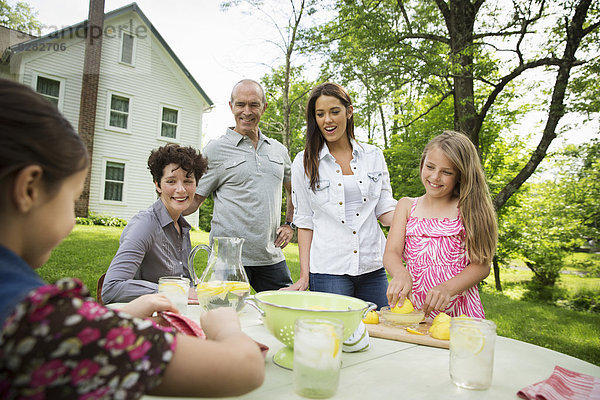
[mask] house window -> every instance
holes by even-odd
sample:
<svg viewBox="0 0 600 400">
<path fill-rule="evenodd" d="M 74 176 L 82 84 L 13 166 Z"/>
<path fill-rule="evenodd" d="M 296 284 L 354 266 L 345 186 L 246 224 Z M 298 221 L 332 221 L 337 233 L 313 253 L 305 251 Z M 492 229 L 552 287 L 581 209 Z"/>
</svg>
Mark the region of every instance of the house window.
<svg viewBox="0 0 600 400">
<path fill-rule="evenodd" d="M 135 37 L 131 34 L 123 32 L 122 35 L 121 58 L 120 59 L 121 62 L 126 64 L 133 65 L 134 53 L 134 43 Z"/>
<path fill-rule="evenodd" d="M 109 126 L 119 128 L 126 130 L 128 129 L 129 114 L 130 104 L 130 99 L 126 97 L 113 94 L 112 93 L 110 101 L 110 107 Z"/>
<path fill-rule="evenodd" d="M 162 137 L 174 139 L 177 137 L 178 115 L 178 110 L 173 109 L 165 107 L 163 107 L 162 110 L 161 135 Z"/>
<path fill-rule="evenodd" d="M 36 85 L 36 91 L 41 95 L 47 100 L 52 103 L 58 106 L 60 98 L 60 90 L 61 82 L 57 80 L 46 78 L 38 75 Z"/>
<path fill-rule="evenodd" d="M 106 161 L 105 181 L 104 200 L 117 201 L 122 201 L 123 197 L 124 176 L 125 164 L 110 161 Z"/>
</svg>

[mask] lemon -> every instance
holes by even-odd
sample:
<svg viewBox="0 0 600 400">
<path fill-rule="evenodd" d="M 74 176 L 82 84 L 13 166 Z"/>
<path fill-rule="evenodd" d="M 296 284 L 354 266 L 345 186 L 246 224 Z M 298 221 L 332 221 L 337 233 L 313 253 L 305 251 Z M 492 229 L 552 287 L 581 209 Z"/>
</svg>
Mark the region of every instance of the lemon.
<svg viewBox="0 0 600 400">
<path fill-rule="evenodd" d="M 450 323 L 449 321 L 447 322 L 439 322 L 436 324 L 431 326 L 429 330 L 430 333 L 433 338 L 444 340 L 449 340 L 450 336 Z"/>
<path fill-rule="evenodd" d="M 421 332 L 420 332 L 409 327 L 408 328 L 407 326 L 406 331 L 412 334 L 423 335 L 425 334 Z"/>
<path fill-rule="evenodd" d="M 367 313 L 367 315 L 361 320 L 366 324 L 378 324 L 379 322 L 379 316 L 376 311 L 372 310 Z"/>
<path fill-rule="evenodd" d="M 218 295 L 227 292 L 227 288 L 226 288 L 219 283 L 213 283 L 205 282 L 197 285 L 197 293 L 200 298 L 204 296 L 208 297 Z"/>
<path fill-rule="evenodd" d="M 438 323 L 448 322 L 448 324 L 451 320 L 451 317 L 445 313 L 444 312 L 440 312 L 433 320 L 432 322 L 432 326 L 437 324 Z"/>
<path fill-rule="evenodd" d="M 450 345 L 453 350 L 465 354 L 477 355 L 482 351 L 485 345 L 485 337 L 478 328 L 470 327 L 461 327 L 453 331 L 453 337 Z"/>
<path fill-rule="evenodd" d="M 227 282 L 229 291 L 233 293 L 237 293 L 241 294 L 250 290 L 250 286 L 249 283 L 243 282 Z"/>
<path fill-rule="evenodd" d="M 403 314 L 407 314 L 413 312 L 414 310 L 413 304 L 412 304 L 408 298 L 405 298 L 404 303 L 399 308 L 398 303 L 391 310 L 391 312 Z"/>
<path fill-rule="evenodd" d="M 330 335 L 333 339 L 333 357 L 336 357 L 339 351 L 340 347 L 340 340 L 333 327 L 329 325 L 326 325 L 329 331 Z"/>
<path fill-rule="evenodd" d="M 185 295 L 185 289 L 176 283 L 170 282 L 164 282 L 159 285 L 159 291 L 160 293 L 181 294 Z"/>
</svg>

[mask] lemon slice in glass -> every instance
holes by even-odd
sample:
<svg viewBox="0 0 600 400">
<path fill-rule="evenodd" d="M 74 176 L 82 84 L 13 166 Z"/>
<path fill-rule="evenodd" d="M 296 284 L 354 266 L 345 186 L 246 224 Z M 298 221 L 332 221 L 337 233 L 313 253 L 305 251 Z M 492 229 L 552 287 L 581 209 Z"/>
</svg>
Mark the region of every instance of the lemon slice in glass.
<svg viewBox="0 0 600 400">
<path fill-rule="evenodd" d="M 185 289 L 179 285 L 175 283 L 171 282 L 164 282 L 159 285 L 159 292 L 163 293 L 178 294 L 182 295 L 181 294 L 185 295 Z"/>
<path fill-rule="evenodd" d="M 451 348 L 459 353 L 477 355 L 482 351 L 485 345 L 485 338 L 479 329 L 472 327 L 461 327 L 453 332 L 453 336 L 450 343 Z"/>
<path fill-rule="evenodd" d="M 340 340 L 338 336 L 337 336 L 333 327 L 328 325 L 326 325 L 328 329 L 330 335 L 333 341 L 333 357 L 336 357 L 339 351 L 340 347 Z"/>
</svg>

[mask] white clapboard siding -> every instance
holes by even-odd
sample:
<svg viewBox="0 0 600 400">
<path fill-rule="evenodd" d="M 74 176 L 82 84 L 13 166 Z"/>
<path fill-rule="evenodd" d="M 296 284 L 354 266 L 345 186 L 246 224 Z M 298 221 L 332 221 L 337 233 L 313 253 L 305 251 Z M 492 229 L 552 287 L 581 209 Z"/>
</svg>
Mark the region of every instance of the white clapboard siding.
<svg viewBox="0 0 600 400">
<path fill-rule="evenodd" d="M 79 113 L 81 94 L 83 63 L 85 48 L 85 43 L 83 39 L 67 36 L 67 37 L 55 39 L 52 43 L 65 44 L 65 51 L 26 51 L 23 57 L 23 74 L 21 82 L 31 87 L 35 87 L 34 77 L 39 75 L 62 80 L 64 83 L 64 96 L 61 111 L 77 131 L 79 119 Z"/>
<path fill-rule="evenodd" d="M 147 26 L 144 35 L 143 22 L 134 12 L 120 17 L 106 21 L 105 25 L 134 27 L 135 32 L 143 32 L 135 41 L 135 58 L 133 67 L 119 62 L 121 41 L 119 37 L 108 38 L 103 41 L 102 57 L 98 101 L 90 193 L 90 210 L 97 213 L 117 216 L 128 220 L 139 211 L 150 206 L 157 199 L 151 175 L 147 167 L 147 161 L 150 151 L 169 142 L 159 138 L 161 104 L 179 109 L 179 130 L 177 143 L 198 148 L 201 141 L 202 111 L 206 106 L 197 91 L 183 74 Z M 109 160 L 126 163 L 123 202 L 104 201 L 104 176 L 105 164 Z M 118 132 L 107 127 L 107 116 L 109 104 L 109 97 L 111 93 L 131 96 L 128 133 Z M 194 213 L 186 218 L 192 225 L 197 226 L 198 214 Z"/>
<path fill-rule="evenodd" d="M 129 11 L 123 8 L 114 13 L 108 12 L 104 25 L 94 142 L 92 157 L 89 205 L 89 210 L 94 213 L 114 216 L 128 220 L 141 210 L 148 208 L 157 198 L 151 175 L 147 167 L 147 161 L 150 151 L 169 142 L 160 137 L 161 113 L 162 106 L 178 109 L 178 136 L 175 142 L 185 146 L 200 148 L 202 141 L 202 123 L 203 113 L 209 106 L 208 101 L 193 84 L 171 55 L 137 12 L 137 5 L 129 5 Z M 60 35 L 49 42 L 58 44 L 59 51 L 22 51 L 15 55 L 10 68 L 2 66 L 1 75 L 35 88 L 35 77 L 39 75 L 60 80 L 64 83 L 60 109 L 73 126 L 78 129 L 85 48 L 85 42 L 80 31 L 77 35 Z M 107 160 L 126 164 L 123 202 L 104 201 L 104 176 Z M 131 98 L 128 132 L 111 129 L 107 126 L 107 114 L 109 110 L 109 97 L 111 93 L 124 95 Z M 136 35 L 133 66 L 120 63 L 121 31 Z M 197 226 L 198 212 L 186 217 L 192 225 Z"/>
</svg>

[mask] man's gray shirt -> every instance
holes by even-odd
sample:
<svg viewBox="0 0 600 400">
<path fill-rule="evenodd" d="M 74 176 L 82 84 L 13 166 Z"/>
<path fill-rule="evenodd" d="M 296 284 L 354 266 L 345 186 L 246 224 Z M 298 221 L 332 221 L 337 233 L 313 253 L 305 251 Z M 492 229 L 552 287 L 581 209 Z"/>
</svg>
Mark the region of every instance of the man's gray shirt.
<svg viewBox="0 0 600 400">
<path fill-rule="evenodd" d="M 213 216 L 211 224 L 210 238 L 223 236 L 245 238 L 242 250 L 242 265 L 247 266 L 273 265 L 284 260 L 284 256 L 280 248 L 276 248 L 274 244 L 277 229 L 281 224 L 282 184 L 291 180 L 291 162 L 286 148 L 277 140 L 264 136 L 260 131 L 256 150 L 249 138 L 236 132 L 229 128 L 223 136 L 209 142 L 202 151 L 208 159 L 208 170 L 199 181 L 196 193 L 204 197 L 213 194 L 214 203 Z"/>
<path fill-rule="evenodd" d="M 181 235 L 177 232 L 173 220 L 160 198 L 149 208 L 136 214 L 127 225 L 121 235 L 119 248 L 109 267 L 103 284 L 102 295 L 104 303 L 121 302 L 128 302 L 144 294 L 156 293 L 158 288 L 158 279 L 163 276 L 184 276 L 189 278 L 187 258 L 191 250 L 190 231 L 191 227 L 187 221 L 181 216 L 178 221 L 181 228 Z"/>
</svg>

